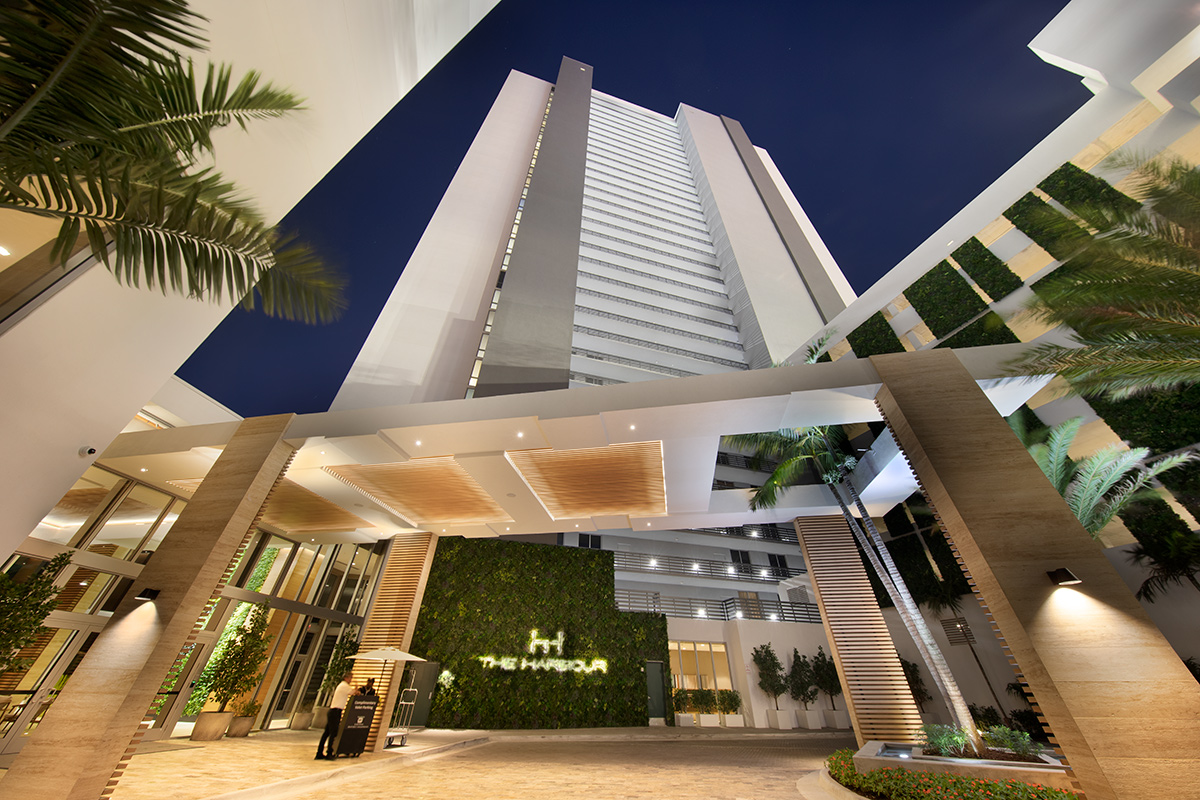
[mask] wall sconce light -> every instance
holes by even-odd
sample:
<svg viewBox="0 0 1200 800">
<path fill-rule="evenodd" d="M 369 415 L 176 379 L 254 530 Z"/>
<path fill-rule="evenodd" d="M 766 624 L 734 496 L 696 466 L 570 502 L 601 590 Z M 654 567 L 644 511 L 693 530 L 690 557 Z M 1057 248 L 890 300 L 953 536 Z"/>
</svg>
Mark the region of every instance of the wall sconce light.
<svg viewBox="0 0 1200 800">
<path fill-rule="evenodd" d="M 142 589 L 134 598 L 138 600 L 154 600 L 160 595 L 160 590 L 146 587 Z"/>
<path fill-rule="evenodd" d="M 1052 583 L 1059 586 L 1073 585 L 1082 583 L 1081 579 L 1076 576 L 1068 569 L 1065 567 L 1046 572 Z"/>
</svg>

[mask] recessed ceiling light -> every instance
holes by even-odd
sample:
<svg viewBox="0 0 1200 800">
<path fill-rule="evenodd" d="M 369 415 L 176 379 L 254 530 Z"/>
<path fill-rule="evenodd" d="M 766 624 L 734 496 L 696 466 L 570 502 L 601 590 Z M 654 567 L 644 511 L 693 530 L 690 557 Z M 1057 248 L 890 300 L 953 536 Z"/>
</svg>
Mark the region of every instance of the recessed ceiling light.
<svg viewBox="0 0 1200 800">
<path fill-rule="evenodd" d="M 0 256 L 7 256 L 11 255 L 10 251 L 6 248 L 0 245 Z"/>
<path fill-rule="evenodd" d="M 575 527 L 578 528 L 579 526 L 579 524 L 575 524 Z"/>
<path fill-rule="evenodd" d="M 321 455 L 325 455 L 326 453 L 327 452 L 323 450 L 319 452 Z"/>
<path fill-rule="evenodd" d="M 523 432 L 519 431 L 517 433 L 517 437 L 519 438 L 523 438 Z"/>
<path fill-rule="evenodd" d="M 646 524 L 647 527 L 650 527 L 652 523 L 648 522 Z"/>
<path fill-rule="evenodd" d="M 629 426 L 630 430 L 636 430 L 636 425 L 632 424 Z"/>
<path fill-rule="evenodd" d="M 148 471 L 148 469 L 143 467 L 144 468 L 140 468 L 140 472 L 144 473 Z"/>
<path fill-rule="evenodd" d="M 506 531 L 508 531 L 511 529 L 508 527 L 506 527 Z"/>
<path fill-rule="evenodd" d="M 421 440 L 416 440 L 415 443 L 416 446 L 421 446 L 422 443 Z"/>
<path fill-rule="evenodd" d="M 85 581 L 80 581 L 80 586 L 87 586 L 89 582 Z"/>
</svg>

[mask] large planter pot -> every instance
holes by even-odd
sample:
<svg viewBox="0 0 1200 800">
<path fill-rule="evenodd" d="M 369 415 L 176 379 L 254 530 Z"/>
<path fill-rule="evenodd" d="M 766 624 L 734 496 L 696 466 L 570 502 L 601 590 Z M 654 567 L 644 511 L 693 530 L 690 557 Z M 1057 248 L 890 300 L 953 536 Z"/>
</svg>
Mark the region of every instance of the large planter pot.
<svg viewBox="0 0 1200 800">
<path fill-rule="evenodd" d="M 229 724 L 226 733 L 226 737 L 237 738 L 247 737 L 251 730 L 255 719 L 255 716 L 234 716 L 232 720 Z"/>
<path fill-rule="evenodd" d="M 194 725 L 190 739 L 196 741 L 214 741 L 222 738 L 234 716 L 233 711 L 227 712 L 201 712 L 198 716 Z"/>
<path fill-rule="evenodd" d="M 679 727 L 694 727 L 694 716 L 690 713 L 675 713 L 675 725 Z"/>
<path fill-rule="evenodd" d="M 795 713 L 790 709 L 779 710 L 773 709 L 767 709 L 768 726 L 773 729 L 790 730 L 795 728 Z"/>
<path fill-rule="evenodd" d="M 307 730 L 311 728 L 314 714 L 311 712 L 298 712 L 294 713 L 289 724 L 289 728 L 293 730 Z"/>
<path fill-rule="evenodd" d="M 723 724 L 727 727 L 745 727 L 744 715 L 740 714 L 727 714 L 723 716 Z"/>
<path fill-rule="evenodd" d="M 850 729 L 851 727 L 848 709 L 825 709 L 823 713 L 826 727 L 838 729 Z"/>
<path fill-rule="evenodd" d="M 798 719 L 798 723 L 800 728 L 812 730 L 818 730 L 824 727 L 824 720 L 822 712 L 816 709 L 808 709 L 804 710 L 798 710 L 795 712 Z"/>
<path fill-rule="evenodd" d="M 323 706 L 318 706 L 314 708 L 311 726 L 312 727 L 323 729 L 325 727 L 329 711 L 329 707 Z"/>
<path fill-rule="evenodd" d="M 699 713 L 699 723 L 701 727 L 721 727 L 720 717 L 717 713 Z"/>
</svg>

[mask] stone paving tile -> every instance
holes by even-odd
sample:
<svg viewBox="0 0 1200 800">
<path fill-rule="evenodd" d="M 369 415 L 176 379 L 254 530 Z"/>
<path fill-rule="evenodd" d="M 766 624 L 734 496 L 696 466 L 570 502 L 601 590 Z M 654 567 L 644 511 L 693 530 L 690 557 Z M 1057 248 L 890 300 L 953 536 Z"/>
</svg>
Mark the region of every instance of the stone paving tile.
<svg viewBox="0 0 1200 800">
<path fill-rule="evenodd" d="M 523 800 L 540 795 L 598 800 L 622 798 L 671 798 L 698 797 L 727 800 L 800 800 L 796 780 L 821 766 L 823 759 L 837 748 L 853 745 L 852 735 L 832 734 L 780 740 L 761 739 L 622 741 L 573 741 L 568 739 L 539 741 L 497 741 L 356 779 L 350 776 L 335 792 L 361 800 L 443 800 L 450 797 L 459 800 Z M 294 795 L 301 800 L 316 800 L 330 796 L 329 788 Z"/>
</svg>

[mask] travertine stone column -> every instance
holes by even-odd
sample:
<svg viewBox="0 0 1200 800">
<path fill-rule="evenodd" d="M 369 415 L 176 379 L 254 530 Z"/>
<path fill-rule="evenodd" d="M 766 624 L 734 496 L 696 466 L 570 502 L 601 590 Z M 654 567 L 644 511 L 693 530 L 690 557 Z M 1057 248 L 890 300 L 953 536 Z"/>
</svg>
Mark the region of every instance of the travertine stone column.
<svg viewBox="0 0 1200 800">
<path fill-rule="evenodd" d="M 293 414 L 244 420 L 119 607 L 0 784 L 0 794 L 6 797 L 95 800 L 101 796 L 168 671 L 236 551 L 294 451 L 281 438 Z M 134 596 L 146 586 L 160 591 L 153 601 L 137 601 Z"/>
<path fill-rule="evenodd" d="M 1200 718 L 1200 688 L 1106 559 L 1101 546 L 1089 536 L 952 351 L 938 350 L 870 357 L 884 384 L 876 400 L 964 563 L 1089 800 L 1199 797 L 1200 775 L 1196 731 Z M 1069 568 L 1083 583 L 1073 586 L 1055 587 L 1045 573 L 1061 567 Z"/>
<path fill-rule="evenodd" d="M 842 516 L 796 518 L 794 523 L 812 583 L 824 627 L 843 688 L 843 695 L 859 747 L 871 740 L 907 742 L 916 741 L 921 719 L 907 682 L 888 628 L 871 586 L 852 533 Z"/>
</svg>

